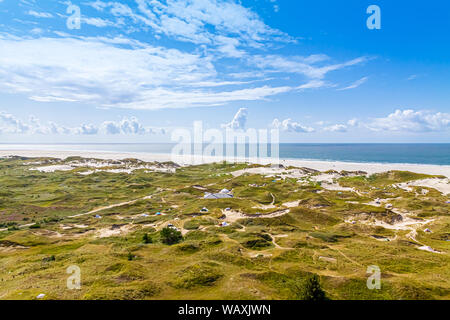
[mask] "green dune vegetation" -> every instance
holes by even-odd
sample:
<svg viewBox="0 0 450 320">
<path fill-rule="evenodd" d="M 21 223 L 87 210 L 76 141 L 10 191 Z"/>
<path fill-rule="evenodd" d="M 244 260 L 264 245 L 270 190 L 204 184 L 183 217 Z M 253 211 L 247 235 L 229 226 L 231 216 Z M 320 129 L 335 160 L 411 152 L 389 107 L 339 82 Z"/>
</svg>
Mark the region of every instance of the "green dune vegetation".
<svg viewBox="0 0 450 320">
<path fill-rule="evenodd" d="M 275 168 L 256 165 L 223 163 L 184 167 L 171 163 L 147 163 L 134 159 L 115 161 L 75 158 L 64 159 L 7 157 L 0 159 L 0 299 L 153 299 L 312 299 L 309 289 L 320 294 L 315 298 L 338 299 L 450 299 L 450 210 L 449 197 L 435 188 L 400 184 L 427 179 L 441 180 L 445 177 L 394 171 L 370 176 L 362 172 L 319 172 L 305 168 Z M 381 269 L 381 290 L 369 290 L 367 286 L 367 268 L 374 265 Z M 72 290 L 67 287 L 69 266 L 79 266 L 81 273 L 81 288 Z M 205 193 L 216 194 L 223 192 L 231 196 L 221 199 L 204 199 Z M 268 169 L 264 174 L 256 173 L 258 169 Z"/>
</svg>

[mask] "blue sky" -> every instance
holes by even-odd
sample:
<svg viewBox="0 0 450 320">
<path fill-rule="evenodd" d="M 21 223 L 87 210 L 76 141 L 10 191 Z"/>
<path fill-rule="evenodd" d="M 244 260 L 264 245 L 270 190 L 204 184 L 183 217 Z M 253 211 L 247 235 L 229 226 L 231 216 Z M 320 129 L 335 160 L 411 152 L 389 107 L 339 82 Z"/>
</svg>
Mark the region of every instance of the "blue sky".
<svg viewBox="0 0 450 320">
<path fill-rule="evenodd" d="M 0 142 L 168 142 L 173 128 L 190 128 L 193 121 L 202 120 L 206 128 L 220 128 L 227 125 L 236 128 L 280 128 L 282 142 L 450 142 L 450 3 L 442 1 L 415 1 L 347 0 L 344 5 L 339 1 L 243 0 L 165 0 L 106 1 L 94 0 L 66 1 L 0 0 Z M 378 5 L 381 11 L 381 29 L 368 30 L 366 22 L 370 15 L 365 12 L 370 5 Z M 80 29 L 69 28 L 72 19 L 77 7 L 81 13 Z"/>
</svg>

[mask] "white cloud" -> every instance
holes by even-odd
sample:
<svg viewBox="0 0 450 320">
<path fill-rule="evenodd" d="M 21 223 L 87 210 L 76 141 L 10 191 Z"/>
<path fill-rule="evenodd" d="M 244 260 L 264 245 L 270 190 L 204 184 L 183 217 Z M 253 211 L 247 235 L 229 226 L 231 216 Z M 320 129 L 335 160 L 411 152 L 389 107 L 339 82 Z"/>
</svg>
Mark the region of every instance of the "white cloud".
<svg viewBox="0 0 450 320">
<path fill-rule="evenodd" d="M 192 89 L 197 83 L 200 87 L 205 81 L 213 84 L 223 82 L 217 79 L 217 73 L 210 58 L 182 52 L 178 50 L 150 46 L 137 41 L 124 38 L 42 38 L 36 39 L 0 38 L 0 90 L 25 94 L 34 100 L 43 102 L 60 101 L 73 101 L 97 104 L 110 107 L 120 107 L 142 109 L 174 108 L 219 105 L 234 101 L 260 100 L 276 94 L 289 91 L 291 87 L 274 87 L 266 86 L 226 91 L 215 91 L 203 89 Z"/>
<path fill-rule="evenodd" d="M 316 89 L 329 86 L 331 85 L 326 82 L 321 80 L 312 80 L 308 82 L 297 87 L 297 89 L 301 90 L 308 89 Z"/>
<path fill-rule="evenodd" d="M 95 126 L 91 124 L 83 124 L 78 128 L 74 129 L 76 130 L 75 132 L 79 134 L 86 135 L 94 135 L 98 133 L 99 131 L 98 127 Z"/>
<path fill-rule="evenodd" d="M 81 20 L 82 23 L 86 23 L 86 24 L 98 27 L 107 27 L 114 26 L 117 24 L 113 22 L 105 19 L 88 17 L 83 17 Z"/>
<path fill-rule="evenodd" d="M 318 62 L 323 62 L 327 57 L 323 55 L 315 55 L 307 57 L 301 57 L 297 56 L 293 57 L 286 57 L 275 55 L 270 55 L 264 56 L 258 55 L 250 58 L 248 62 L 256 65 L 256 66 L 269 72 L 277 72 L 301 74 L 309 78 L 316 79 L 323 79 L 327 73 L 362 63 L 367 61 L 367 57 L 361 57 L 341 63 L 335 64 L 331 64 L 320 66 L 314 65 Z"/>
<path fill-rule="evenodd" d="M 355 118 L 353 119 L 348 120 L 347 125 L 351 127 L 356 127 L 360 125 L 359 121 L 357 121 L 359 120 Z"/>
<path fill-rule="evenodd" d="M 334 132 L 347 132 L 347 126 L 342 124 L 336 124 L 324 128 L 325 131 Z"/>
<path fill-rule="evenodd" d="M 160 134 L 165 134 L 166 130 L 163 128 L 144 127 L 136 117 L 125 118 L 120 121 L 104 121 L 101 125 L 87 124 L 83 124 L 73 127 L 62 126 L 51 121 L 46 124 L 42 124 L 38 118 L 31 115 L 28 122 L 24 122 L 13 115 L 5 112 L 0 112 L 0 132 L 12 134 L 36 134 L 71 135 L 95 135 L 99 134 L 116 135 L 114 134 L 129 135 Z"/>
<path fill-rule="evenodd" d="M 0 122 L 3 122 L 6 126 L 2 128 L 1 132 L 18 133 L 25 133 L 29 131 L 30 130 L 30 126 L 14 116 L 5 112 L 0 112 Z"/>
<path fill-rule="evenodd" d="M 221 125 L 223 128 L 227 128 L 235 130 L 244 129 L 247 121 L 248 114 L 248 110 L 245 108 L 240 108 L 230 123 Z"/>
<path fill-rule="evenodd" d="M 294 40 L 287 35 L 270 27 L 252 10 L 237 0 L 166 0 L 139 0 L 128 2 L 93 0 L 82 5 L 89 5 L 102 13 L 102 18 L 83 16 L 81 22 L 98 27 L 121 27 L 108 33 L 142 31 L 148 36 L 158 39 L 167 36 L 170 41 L 149 41 L 160 44 L 170 43 L 170 48 L 152 45 L 121 36 L 113 38 L 76 36 L 56 30 L 36 28 L 26 36 L 0 35 L 0 91 L 24 95 L 37 102 L 78 102 L 103 107 L 114 107 L 151 110 L 166 108 L 179 108 L 224 105 L 231 102 L 266 100 L 281 93 L 333 86 L 323 79 L 328 72 L 364 62 L 366 58 L 362 57 L 341 63 L 330 63 L 328 55 L 318 54 L 302 57 L 286 57 L 275 55 L 254 55 L 253 52 L 265 52 L 279 41 L 290 42 Z M 295 74 L 307 76 L 302 85 L 274 85 L 254 84 L 274 80 L 276 73 Z M 173 39 L 194 43 L 195 46 L 179 45 Z M 230 78 L 239 76 L 250 81 L 230 81 Z M 54 37 L 39 37 L 53 31 Z M 45 16 L 36 9 L 31 14 Z"/>
<path fill-rule="evenodd" d="M 388 131 L 411 132 L 441 132 L 450 130 L 450 114 L 438 112 L 434 113 L 430 111 L 417 111 L 410 109 L 398 110 L 384 118 L 378 118 L 374 120 L 367 125 L 368 128 L 375 131 Z"/>
<path fill-rule="evenodd" d="M 39 18 L 51 18 L 54 16 L 50 13 L 44 12 L 38 12 L 33 10 L 29 10 L 27 13 L 29 15 Z"/>
<path fill-rule="evenodd" d="M 97 0 L 93 2 L 84 3 L 96 9 L 97 10 L 102 11 L 110 5 L 106 2 L 98 0 Z"/>
<path fill-rule="evenodd" d="M 237 47 L 262 47 L 266 41 L 293 41 L 290 37 L 278 30 L 273 29 L 266 25 L 256 13 L 245 7 L 237 1 L 231 0 L 219 1 L 215 0 L 189 1 L 168 1 L 146 0 L 135 0 L 138 5 L 137 10 L 133 10 L 127 5 L 118 2 L 110 1 L 109 2 L 96 0 L 87 4 L 100 11 L 107 10 L 116 17 L 129 18 L 137 27 L 150 28 L 157 36 L 164 35 L 177 40 L 197 44 L 203 44 L 216 49 L 223 54 L 232 57 L 240 57 L 245 53 Z"/>
<path fill-rule="evenodd" d="M 107 134 L 135 134 L 140 135 L 145 134 L 152 133 L 152 128 L 147 128 L 140 124 L 137 118 L 132 117 L 130 118 L 125 118 L 122 120 L 117 122 L 111 121 L 105 121 L 102 126 Z"/>
<path fill-rule="evenodd" d="M 315 131 L 315 129 L 311 127 L 304 126 L 297 122 L 295 122 L 290 119 L 286 119 L 282 121 L 278 120 L 279 119 L 274 119 L 272 123 L 272 127 L 278 129 L 288 132 L 293 132 L 310 133 Z"/>
<path fill-rule="evenodd" d="M 356 88 L 360 86 L 368 81 L 368 77 L 364 77 L 354 82 L 350 85 L 346 87 L 338 89 L 336 90 L 341 91 L 348 90 Z"/>
</svg>

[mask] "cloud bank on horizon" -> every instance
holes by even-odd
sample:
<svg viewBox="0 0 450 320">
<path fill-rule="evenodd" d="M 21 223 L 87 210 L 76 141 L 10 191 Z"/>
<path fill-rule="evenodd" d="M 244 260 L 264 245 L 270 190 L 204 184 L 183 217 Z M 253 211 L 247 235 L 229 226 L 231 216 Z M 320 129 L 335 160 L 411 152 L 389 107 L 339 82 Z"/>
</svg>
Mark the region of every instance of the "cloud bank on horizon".
<svg viewBox="0 0 450 320">
<path fill-rule="evenodd" d="M 133 113 L 159 112 L 163 115 L 171 109 L 180 110 L 180 120 L 189 109 L 201 119 L 204 108 L 228 108 L 231 121 L 222 125 L 227 128 L 244 129 L 249 116 L 259 103 L 284 114 L 257 114 L 262 119 L 255 125 L 279 128 L 282 132 L 302 134 L 343 133 L 364 129 L 373 133 L 384 131 L 424 133 L 429 132 L 446 132 L 450 129 L 448 108 L 437 112 L 434 106 L 401 107 L 391 105 L 378 114 L 349 115 L 348 120 L 324 111 L 318 125 L 299 118 L 309 112 L 308 107 L 299 108 L 295 106 L 304 97 L 311 100 L 320 95 L 352 94 L 378 84 L 371 65 L 382 59 L 377 51 L 349 50 L 347 54 L 308 42 L 309 35 L 284 25 L 277 18 L 290 3 L 268 0 L 256 3 L 231 0 L 165 0 L 106 1 L 98 0 L 49 2 L 30 0 L 0 1 L 0 102 L 0 134 L 30 134 L 35 133 L 73 135 L 141 135 L 168 132 L 161 122 L 143 125 Z M 82 104 L 99 118 L 98 109 L 102 110 L 102 121 L 90 121 L 89 112 L 84 123 L 58 124 L 73 121 L 59 114 L 54 119 L 39 108 L 73 108 Z M 20 109 L 25 98 L 33 107 L 33 116 Z M 79 8 L 79 28 L 69 28 L 77 11 L 72 8 Z M 119 110 L 125 114 L 118 120 L 108 120 L 108 112 L 115 114 Z M 403 77 L 410 82 L 418 81 L 420 77 L 415 74 Z M 178 118 L 170 118 L 171 126 L 177 126 Z M 141 118 L 148 123 L 149 117 L 144 114 Z M 45 125 L 35 117 L 46 119 Z M 362 100 L 361 96 L 355 96 L 355 100 Z M 299 10 L 307 9 L 297 4 Z M 365 118 L 356 122 L 355 117 Z M 230 115 L 237 111 L 234 119 Z"/>
</svg>

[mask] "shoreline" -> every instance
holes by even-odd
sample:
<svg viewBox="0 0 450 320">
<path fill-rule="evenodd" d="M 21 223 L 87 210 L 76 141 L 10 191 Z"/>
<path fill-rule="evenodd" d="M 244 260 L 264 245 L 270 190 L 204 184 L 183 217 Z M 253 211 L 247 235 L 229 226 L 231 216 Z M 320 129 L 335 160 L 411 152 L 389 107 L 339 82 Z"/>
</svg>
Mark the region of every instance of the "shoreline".
<svg viewBox="0 0 450 320">
<path fill-rule="evenodd" d="M 77 156 L 85 158 L 95 158 L 102 159 L 119 160 L 127 158 L 134 158 L 148 162 L 163 162 L 172 161 L 181 165 L 196 165 L 216 162 L 223 160 L 213 156 L 205 157 L 192 157 L 174 156 L 167 154 L 128 152 L 100 151 L 76 151 L 26 150 L 0 150 L 0 157 L 13 156 L 32 157 L 48 157 L 64 159 L 68 157 Z M 364 171 L 370 174 L 379 173 L 393 170 L 408 171 L 425 174 L 436 175 L 443 175 L 450 179 L 450 165 L 409 164 L 381 163 L 366 163 L 335 161 L 312 160 L 290 159 L 280 159 L 279 163 L 285 166 L 305 167 L 321 171 L 335 170 L 338 171 Z M 253 159 L 233 159 L 237 162 L 246 162 L 265 165 L 277 162 L 270 158 L 261 158 Z"/>
</svg>

